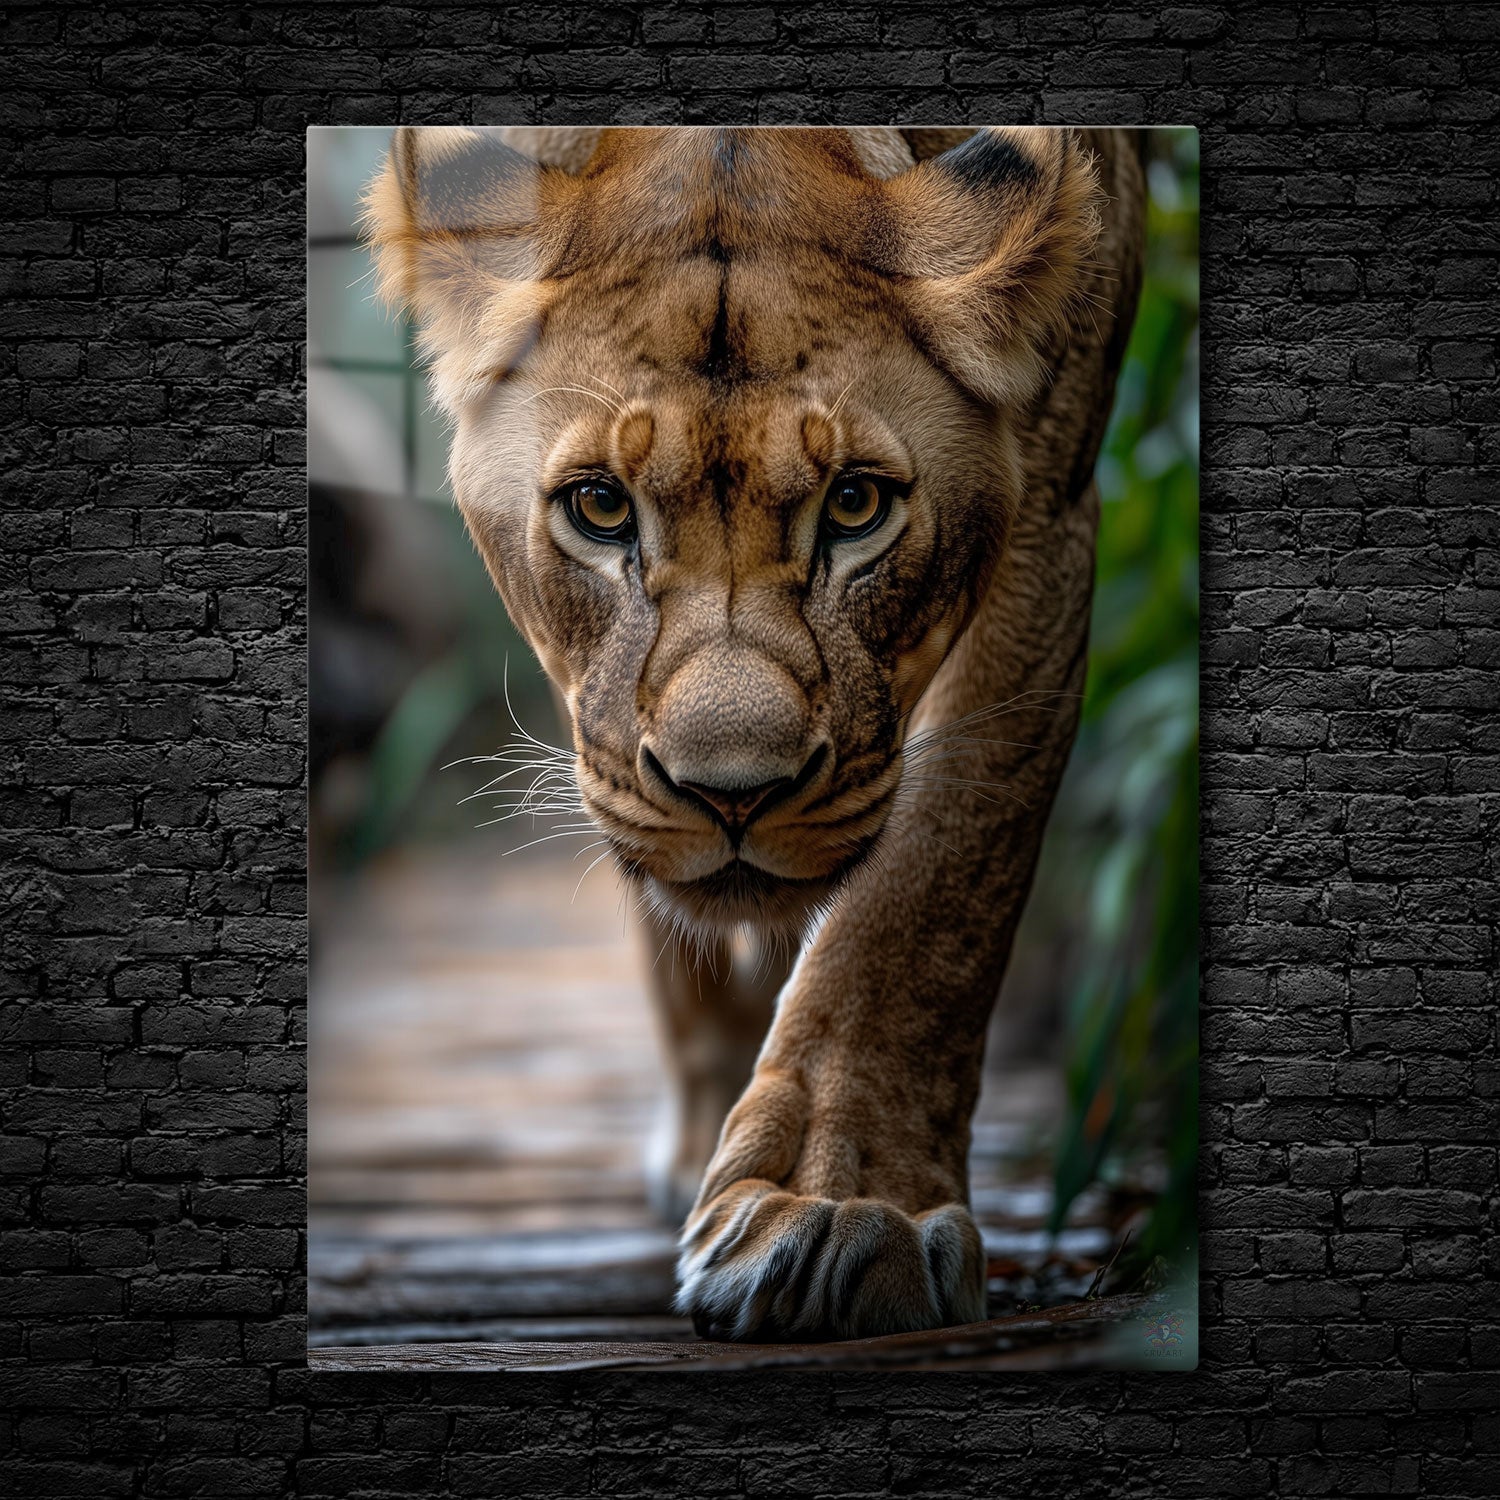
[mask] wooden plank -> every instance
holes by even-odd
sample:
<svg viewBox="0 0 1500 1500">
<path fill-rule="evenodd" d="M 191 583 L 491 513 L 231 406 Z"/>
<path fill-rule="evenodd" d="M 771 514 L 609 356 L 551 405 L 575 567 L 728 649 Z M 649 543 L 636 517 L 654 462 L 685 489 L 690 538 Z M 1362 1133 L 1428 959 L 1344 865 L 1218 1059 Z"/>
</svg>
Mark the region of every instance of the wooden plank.
<svg viewBox="0 0 1500 1500">
<path fill-rule="evenodd" d="M 411 1241 L 315 1235 L 309 1255 L 309 1309 L 313 1329 L 320 1333 L 342 1327 L 423 1324 L 446 1330 L 449 1338 L 484 1338 L 475 1325 L 508 1319 L 660 1317 L 669 1314 L 674 1288 L 675 1239 L 667 1230 L 659 1227 Z M 1111 1240 L 1106 1230 L 1086 1231 L 1087 1238 L 1068 1246 L 1066 1235 L 1050 1260 L 1026 1240 L 1032 1255 L 1021 1254 L 1016 1235 L 985 1227 L 991 1316 L 1010 1314 L 1030 1304 L 1052 1306 L 1081 1298 Z"/>
<path fill-rule="evenodd" d="M 1069 1304 L 1048 1310 L 928 1332 L 811 1344 L 737 1344 L 708 1341 L 624 1341 L 589 1343 L 549 1341 L 517 1341 L 341 1346 L 308 1350 L 308 1368 L 317 1372 L 387 1370 L 410 1372 L 581 1370 L 650 1368 L 707 1370 L 873 1368 L 1036 1368 L 1101 1361 L 1109 1346 L 1108 1335 L 1126 1318 L 1144 1319 L 1161 1302 L 1158 1296 L 1123 1296 Z"/>
<path fill-rule="evenodd" d="M 451 1322 L 551 1316 L 596 1317 L 667 1314 L 674 1292 L 675 1239 L 667 1230 L 557 1234 L 408 1244 L 319 1243 L 309 1257 L 309 1308 L 317 1327 L 404 1322 Z"/>
<path fill-rule="evenodd" d="M 626 1315 L 615 1317 L 581 1317 L 561 1316 L 444 1322 L 426 1322 L 349 1325 L 309 1329 L 308 1348 L 345 1346 L 474 1343 L 585 1343 L 688 1342 L 697 1338 L 689 1319 L 674 1316 Z"/>
<path fill-rule="evenodd" d="M 334 1326 L 342 1322 L 416 1321 L 558 1315 L 582 1316 L 635 1315 L 668 1310 L 674 1293 L 673 1264 L 665 1261 L 656 1267 L 590 1267 L 572 1271 L 531 1271 L 482 1279 L 443 1276 L 432 1280 L 385 1278 L 352 1288 L 322 1282 L 316 1284 L 316 1318 L 319 1326 Z"/>
</svg>

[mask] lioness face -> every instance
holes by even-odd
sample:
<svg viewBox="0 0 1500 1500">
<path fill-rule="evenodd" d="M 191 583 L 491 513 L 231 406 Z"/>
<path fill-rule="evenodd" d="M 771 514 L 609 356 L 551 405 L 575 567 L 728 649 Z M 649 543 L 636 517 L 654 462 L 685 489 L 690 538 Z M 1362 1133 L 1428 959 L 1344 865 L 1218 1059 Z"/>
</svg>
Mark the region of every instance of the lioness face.
<svg viewBox="0 0 1500 1500">
<path fill-rule="evenodd" d="M 873 845 L 897 793 L 904 723 L 976 599 L 1014 499 L 1014 460 L 1002 431 L 914 347 L 875 284 L 851 288 L 849 271 L 825 261 L 702 254 L 627 279 L 609 272 L 566 287 L 552 306 L 537 347 L 518 370 L 463 414 L 452 467 L 460 504 L 512 612 L 570 705 L 584 805 L 611 839 L 623 865 L 696 920 L 797 920 Z"/>
<path fill-rule="evenodd" d="M 1018 336 L 1011 360 L 975 379 L 943 355 L 933 314 L 871 246 L 898 257 L 905 226 L 900 195 L 862 169 L 842 132 L 609 132 L 579 177 L 528 183 L 527 277 L 504 276 L 492 300 L 511 302 L 503 324 L 470 300 L 465 368 L 450 403 L 457 416 L 450 470 L 461 511 L 514 618 L 567 699 L 581 796 L 626 870 L 695 924 L 798 927 L 874 847 L 897 799 L 906 729 L 914 707 L 983 594 L 1019 500 L 1019 468 L 1001 397 L 1023 391 L 1037 339 Z M 1013 194 L 1029 190 L 1041 171 L 1023 159 L 1007 162 Z M 962 194 L 962 173 L 931 185 L 951 199 Z M 473 358 L 488 317 L 493 361 Z"/>
</svg>

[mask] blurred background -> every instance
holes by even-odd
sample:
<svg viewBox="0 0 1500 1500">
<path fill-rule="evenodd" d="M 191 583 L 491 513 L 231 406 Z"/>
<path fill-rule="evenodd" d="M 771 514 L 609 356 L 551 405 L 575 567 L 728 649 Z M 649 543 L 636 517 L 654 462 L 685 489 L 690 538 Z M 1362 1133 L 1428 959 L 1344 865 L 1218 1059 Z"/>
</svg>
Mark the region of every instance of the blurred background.
<svg viewBox="0 0 1500 1500">
<path fill-rule="evenodd" d="M 647 1210 L 644 1169 L 663 1094 L 653 1026 L 621 889 L 586 831 L 553 838 L 550 820 L 504 819 L 494 797 L 467 800 L 500 769 L 481 761 L 525 734 L 565 744 L 547 685 L 468 542 L 445 483 L 446 431 L 429 406 L 409 327 L 374 301 L 369 258 L 358 243 L 359 198 L 390 143 L 386 128 L 310 130 L 308 172 L 311 793 L 310 1342 L 318 1343 L 470 1338 L 683 1337 L 687 1328 L 669 1315 L 671 1235 Z M 1148 275 L 1097 474 L 1103 501 L 1087 693 L 1082 724 L 993 1027 L 973 1150 L 974 1202 L 990 1254 L 992 1312 L 1064 1302 L 1091 1287 L 1148 1287 L 1191 1275 L 1196 1262 L 1198 579 L 1198 163 L 1195 131 L 1151 132 Z"/>
</svg>

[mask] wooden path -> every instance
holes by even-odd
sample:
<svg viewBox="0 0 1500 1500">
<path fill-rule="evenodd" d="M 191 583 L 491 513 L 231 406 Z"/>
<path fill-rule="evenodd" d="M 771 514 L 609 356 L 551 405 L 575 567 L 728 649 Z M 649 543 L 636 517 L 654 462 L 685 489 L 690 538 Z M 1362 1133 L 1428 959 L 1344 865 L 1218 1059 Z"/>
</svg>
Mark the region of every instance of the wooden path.
<svg viewBox="0 0 1500 1500">
<path fill-rule="evenodd" d="M 989 1254 L 990 1322 L 933 1334 L 809 1346 L 735 1346 L 696 1339 L 688 1322 L 671 1314 L 673 1236 L 646 1207 L 643 1164 L 660 1096 L 660 1068 L 636 950 L 622 929 L 619 889 L 602 865 L 572 894 L 586 859 L 475 856 L 394 858 L 353 887 L 316 889 L 311 1012 L 309 1358 L 314 1369 L 521 1369 L 810 1367 L 1029 1368 L 1112 1362 L 1122 1333 L 1153 1315 L 1149 1298 L 1084 1298 L 1097 1271 L 1149 1194 L 1135 1187 L 1083 1199 L 1055 1247 L 1043 1233 L 1050 1194 L 1046 1140 L 1061 1112 L 1060 1084 L 1050 1067 L 1003 1068 L 1003 1050 L 992 1047 L 971 1157 L 973 1204 Z"/>
</svg>

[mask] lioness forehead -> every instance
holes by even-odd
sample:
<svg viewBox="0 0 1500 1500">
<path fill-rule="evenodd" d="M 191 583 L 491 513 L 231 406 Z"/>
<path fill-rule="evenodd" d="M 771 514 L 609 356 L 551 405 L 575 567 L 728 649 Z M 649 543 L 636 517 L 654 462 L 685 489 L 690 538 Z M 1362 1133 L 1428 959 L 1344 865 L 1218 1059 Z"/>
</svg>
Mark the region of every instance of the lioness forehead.
<svg viewBox="0 0 1500 1500">
<path fill-rule="evenodd" d="M 676 247 L 671 258 L 655 256 L 634 265 L 606 264 L 581 270 L 566 280 L 550 310 L 542 342 L 543 349 L 564 345 L 567 357 L 628 364 L 631 379 L 648 383 L 651 373 L 711 383 L 720 395 L 727 386 L 790 380 L 825 363 L 819 356 L 901 336 L 903 326 L 896 306 L 878 279 L 859 267 L 841 264 L 809 246 L 767 247 L 737 253 L 712 245 Z"/>
<path fill-rule="evenodd" d="M 837 131 L 630 131 L 610 140 L 589 167 L 549 319 L 548 333 L 597 341 L 598 349 L 629 349 L 637 373 L 656 369 L 724 385 L 785 379 L 806 370 L 823 350 L 873 328 L 885 335 L 899 330 L 899 309 L 890 287 L 862 261 L 863 246 L 876 216 L 869 180 L 844 136 Z"/>
</svg>

